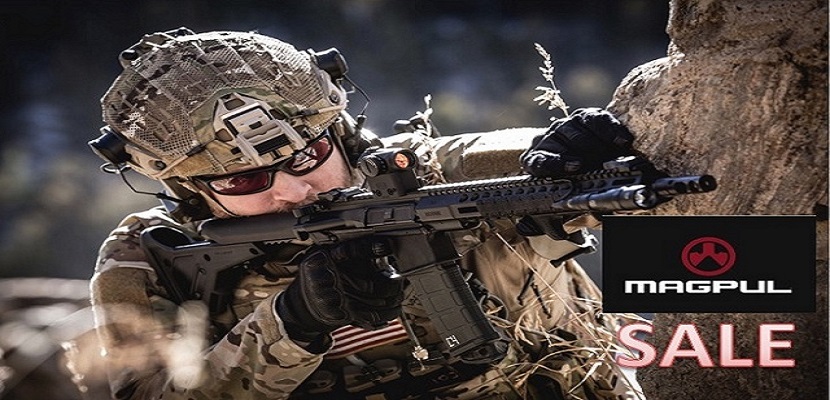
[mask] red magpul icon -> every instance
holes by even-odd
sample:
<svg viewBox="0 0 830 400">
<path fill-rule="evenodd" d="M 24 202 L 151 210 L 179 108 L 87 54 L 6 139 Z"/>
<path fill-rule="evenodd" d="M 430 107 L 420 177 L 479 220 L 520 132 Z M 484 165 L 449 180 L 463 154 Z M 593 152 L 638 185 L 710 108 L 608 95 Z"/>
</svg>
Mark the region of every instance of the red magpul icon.
<svg viewBox="0 0 830 400">
<path fill-rule="evenodd" d="M 734 248 L 727 242 L 719 238 L 713 237 L 700 237 L 688 243 L 684 248 L 681 256 L 683 264 L 688 270 L 697 275 L 708 277 L 717 276 L 727 272 L 734 265 L 736 257 Z M 712 270 L 706 270 L 698 268 L 702 262 L 710 258 L 719 268 Z"/>
</svg>

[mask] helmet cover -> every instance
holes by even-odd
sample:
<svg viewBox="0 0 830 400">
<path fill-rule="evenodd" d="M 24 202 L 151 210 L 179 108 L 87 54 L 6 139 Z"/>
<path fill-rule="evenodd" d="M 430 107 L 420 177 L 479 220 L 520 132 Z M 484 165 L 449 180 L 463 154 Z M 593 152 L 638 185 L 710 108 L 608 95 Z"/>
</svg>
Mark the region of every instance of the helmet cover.
<svg viewBox="0 0 830 400">
<path fill-rule="evenodd" d="M 137 171 L 154 179 L 187 178 L 198 175 L 222 174 L 250 166 L 270 165 L 289 157 L 327 129 L 346 107 L 346 94 L 327 73 L 316 66 L 312 55 L 276 39 L 252 32 L 212 32 L 195 34 L 186 29 L 149 35 L 120 55 L 124 70 L 101 99 L 104 121 L 127 142 L 126 151 L 131 155 L 130 166 Z"/>
</svg>

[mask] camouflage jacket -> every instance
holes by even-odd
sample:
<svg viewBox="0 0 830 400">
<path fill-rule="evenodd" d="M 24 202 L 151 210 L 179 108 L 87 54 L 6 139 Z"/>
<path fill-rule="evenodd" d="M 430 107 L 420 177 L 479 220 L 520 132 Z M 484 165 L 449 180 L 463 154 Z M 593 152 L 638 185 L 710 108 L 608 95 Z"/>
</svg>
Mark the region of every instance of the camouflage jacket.
<svg viewBox="0 0 830 400">
<path fill-rule="evenodd" d="M 440 341 L 417 302 L 406 296 L 404 314 L 420 344 L 438 355 L 424 362 L 416 362 L 411 355 L 413 345 L 399 319 L 377 332 L 345 327 L 333 332 L 334 344 L 323 354 L 311 354 L 289 339 L 274 309 L 274 300 L 292 281 L 302 251 L 276 259 L 248 272 L 236 289 L 234 303 L 228 312 L 206 318 L 203 309 L 193 304 L 176 305 L 168 300 L 137 241 L 139 233 L 150 226 L 165 224 L 193 233 L 194 227 L 175 223 L 161 207 L 127 216 L 102 245 L 91 287 L 92 301 L 113 397 L 120 399 L 269 399 L 318 397 L 325 398 L 528 398 L 549 397 L 551 389 L 585 399 L 588 391 L 598 398 L 615 398 L 626 391 L 610 363 L 611 355 L 596 348 L 608 348 L 613 339 L 613 321 L 598 312 L 600 293 L 578 264 L 571 260 L 556 268 L 548 261 L 563 254 L 562 244 L 545 237 L 528 238 L 518 235 L 509 221 L 455 234 L 454 240 L 463 257 L 461 263 L 498 301 L 492 317 L 511 340 L 508 356 L 496 366 L 473 367 L 441 358 L 438 345 Z M 467 134 L 434 139 L 416 134 L 403 134 L 384 139 L 385 144 L 413 148 L 425 163 L 422 173 L 434 182 L 457 181 L 518 173 L 518 157 L 539 129 L 520 129 L 479 134 Z M 206 320 L 227 333 L 214 344 L 205 339 Z"/>
</svg>

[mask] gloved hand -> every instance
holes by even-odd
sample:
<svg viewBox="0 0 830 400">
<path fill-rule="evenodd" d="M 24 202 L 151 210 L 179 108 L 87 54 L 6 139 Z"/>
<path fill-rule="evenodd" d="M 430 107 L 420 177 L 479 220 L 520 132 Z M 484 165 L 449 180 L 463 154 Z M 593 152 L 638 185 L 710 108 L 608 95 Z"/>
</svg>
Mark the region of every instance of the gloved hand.
<svg viewBox="0 0 830 400">
<path fill-rule="evenodd" d="M 399 315 L 403 298 L 404 281 L 388 278 L 373 263 L 374 259 L 390 254 L 388 243 L 374 239 L 358 239 L 333 246 L 312 249 L 300 263 L 297 277 L 277 299 L 276 308 L 290 338 L 296 341 L 310 343 L 325 339 L 330 332 L 345 325 L 353 325 L 368 329 L 378 328 Z"/>
<path fill-rule="evenodd" d="M 601 169 L 603 163 L 618 157 L 632 154 L 633 134 L 609 112 L 598 108 L 586 108 L 576 110 L 568 117 L 554 121 L 545 133 L 534 138 L 530 148 L 520 156 L 522 167 L 525 172 L 536 177 L 557 177 Z"/>
</svg>

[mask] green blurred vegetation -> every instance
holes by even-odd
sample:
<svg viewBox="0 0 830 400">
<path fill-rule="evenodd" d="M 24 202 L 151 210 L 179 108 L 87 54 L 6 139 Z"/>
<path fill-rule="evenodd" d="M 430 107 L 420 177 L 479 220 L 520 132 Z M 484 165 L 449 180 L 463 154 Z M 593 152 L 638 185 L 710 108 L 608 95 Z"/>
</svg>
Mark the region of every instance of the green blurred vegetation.
<svg viewBox="0 0 830 400">
<path fill-rule="evenodd" d="M 435 122 L 443 134 L 522 126 L 545 126 L 552 113 L 533 102 L 537 86 L 546 85 L 538 69 L 543 61 L 532 45 L 538 41 L 553 56 L 557 85 L 571 108 L 607 105 L 618 82 L 636 65 L 664 56 L 668 41 L 665 31 L 669 1 L 642 0 L 526 1 L 495 0 L 421 1 L 346 0 L 342 1 L 238 1 L 228 2 L 144 0 L 129 2 L 101 1 L 5 1 L 0 9 L 0 93 L 0 255 L 0 277 L 45 276 L 88 279 L 101 241 L 126 213 L 156 205 L 153 197 L 132 194 L 117 177 L 96 171 L 101 162 L 89 151 L 85 142 L 97 136 L 101 121 L 98 101 L 120 70 L 116 57 L 120 51 L 136 42 L 143 34 L 186 26 L 196 31 L 221 30 L 255 30 L 287 41 L 301 48 L 339 48 L 349 62 L 352 77 L 370 96 L 368 127 L 382 135 L 388 134 L 395 119 L 407 118 L 424 108 L 423 97 L 431 93 Z M 153 189 L 155 184 L 132 174 L 139 187 Z"/>
</svg>

